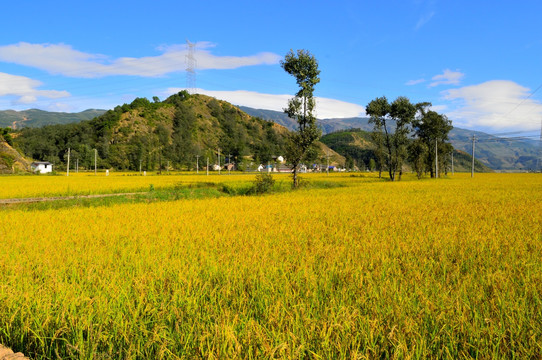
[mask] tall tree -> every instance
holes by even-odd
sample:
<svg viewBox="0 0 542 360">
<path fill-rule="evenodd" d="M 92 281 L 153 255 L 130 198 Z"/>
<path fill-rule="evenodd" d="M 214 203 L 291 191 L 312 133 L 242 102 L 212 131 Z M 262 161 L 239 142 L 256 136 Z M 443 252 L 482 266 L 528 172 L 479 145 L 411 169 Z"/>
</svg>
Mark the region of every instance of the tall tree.
<svg viewBox="0 0 542 360">
<path fill-rule="evenodd" d="M 320 136 L 321 132 L 316 125 L 316 117 L 314 116 L 315 102 L 313 95 L 315 85 L 320 82 L 319 74 L 318 63 L 314 56 L 309 52 L 305 50 L 299 50 L 295 53 L 291 50 L 281 62 L 281 67 L 289 74 L 295 77 L 299 90 L 294 97 L 288 101 L 288 107 L 283 110 L 289 117 L 296 120 L 298 124 L 297 130 L 290 135 L 286 150 L 286 156 L 291 165 L 293 174 L 293 187 L 297 188 L 299 184 L 297 175 L 299 166 L 305 158 L 310 147 Z"/>
<path fill-rule="evenodd" d="M 369 122 L 373 124 L 373 139 L 382 139 L 382 141 L 377 143 L 377 154 L 382 152 L 382 149 L 378 149 L 379 145 L 384 149 L 386 162 L 390 179 L 393 181 L 397 180 L 397 172 L 399 172 L 399 181 L 401 177 L 403 164 L 407 156 L 408 135 L 410 131 L 410 126 L 416 114 L 416 107 L 405 97 L 398 97 L 394 102 L 390 104 L 385 96 L 371 101 L 366 108 L 366 112 L 370 117 Z"/>
<path fill-rule="evenodd" d="M 371 134 L 372 139 L 375 145 L 375 149 L 374 152 L 377 162 L 378 169 L 379 173 L 379 178 L 383 177 L 382 176 L 382 172 L 386 159 L 384 147 L 384 142 L 383 135 L 381 129 L 375 129 Z"/>
</svg>

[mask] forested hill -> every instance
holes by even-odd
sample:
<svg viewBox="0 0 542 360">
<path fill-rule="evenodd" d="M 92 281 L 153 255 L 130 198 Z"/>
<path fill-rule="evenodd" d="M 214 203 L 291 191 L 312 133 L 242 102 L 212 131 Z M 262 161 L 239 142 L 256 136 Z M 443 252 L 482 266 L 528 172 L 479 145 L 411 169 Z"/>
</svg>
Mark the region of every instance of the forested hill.
<svg viewBox="0 0 542 360">
<path fill-rule="evenodd" d="M 106 110 L 96 109 L 88 109 L 84 111 L 76 113 L 54 112 L 50 112 L 37 109 L 31 109 L 22 111 L 6 110 L 0 111 L 0 128 L 20 129 L 24 127 L 39 127 L 47 125 L 74 123 L 86 120 L 89 120 L 106 112 Z"/>
<path fill-rule="evenodd" d="M 98 149 L 98 167 L 107 168 L 139 170 L 140 164 L 144 170 L 158 169 L 161 163 L 163 168 L 168 164 L 174 168 L 194 168 L 198 156 L 201 166 L 209 156 L 211 164 L 216 162 L 218 147 L 222 155 L 222 161 L 231 155 L 231 161 L 241 165 L 244 161 L 267 162 L 274 156 L 284 155 L 285 136 L 289 131 L 282 126 L 248 115 L 229 103 L 202 95 L 190 95 L 184 91 L 170 97 L 161 103 L 157 98 L 154 103 L 144 98 L 137 98 L 132 103 L 119 106 L 90 121 L 85 121 L 74 124 L 45 126 L 41 128 L 23 128 L 13 136 L 15 144 L 25 155 L 37 160 L 45 160 L 58 164 L 65 163 L 68 148 L 70 148 L 72 165 L 77 160 L 81 168 L 92 168 L 94 164 L 94 149 Z"/>
</svg>

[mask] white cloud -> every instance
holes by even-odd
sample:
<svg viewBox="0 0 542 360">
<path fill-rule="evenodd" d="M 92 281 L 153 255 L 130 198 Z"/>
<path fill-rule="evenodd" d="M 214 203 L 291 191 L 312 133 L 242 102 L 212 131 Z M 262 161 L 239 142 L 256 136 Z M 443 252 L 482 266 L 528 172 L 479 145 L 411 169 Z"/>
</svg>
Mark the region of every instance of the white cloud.
<svg viewBox="0 0 542 360">
<path fill-rule="evenodd" d="M 422 83 L 426 81 L 426 80 L 422 78 L 422 79 L 413 80 L 409 80 L 409 81 L 405 83 L 405 85 L 410 86 L 416 85 Z"/>
<path fill-rule="evenodd" d="M 124 57 L 113 59 L 103 55 L 86 53 L 74 49 L 70 46 L 63 44 L 33 44 L 22 42 L 14 45 L 0 46 L 0 60 L 41 69 L 51 73 L 72 77 L 93 78 L 117 75 L 126 75 L 148 77 L 157 77 L 173 72 L 184 71 L 186 67 L 186 56 L 188 52 L 186 45 L 178 45 L 161 47 L 157 50 L 164 52 L 160 55 L 136 58 L 130 57 Z M 208 69 L 234 69 L 240 67 L 267 64 L 277 64 L 281 57 L 273 53 L 265 52 L 250 56 L 237 57 L 233 56 L 214 56 L 208 49 L 215 45 L 206 42 L 196 43 L 195 57 L 197 64 L 197 69 L 203 70 Z"/>
<path fill-rule="evenodd" d="M 197 93 L 203 94 L 217 98 L 217 99 L 224 100 L 236 105 L 245 106 L 260 109 L 283 111 L 292 95 L 280 95 L 266 94 L 242 90 L 234 91 L 215 91 L 211 90 L 197 89 Z M 359 105 L 338 100 L 326 98 L 316 97 L 317 104 L 316 107 L 316 114 L 319 119 L 334 118 L 341 118 L 365 116 L 365 108 Z M 181 88 L 168 88 L 166 96 L 176 93 L 185 89 Z"/>
<path fill-rule="evenodd" d="M 458 107 L 447 114 L 450 118 L 462 126 L 470 128 L 482 127 L 492 131 L 514 129 L 528 131 L 539 129 L 542 112 L 542 103 L 529 97 L 531 90 L 512 81 L 494 80 L 475 85 L 455 89 L 451 89 L 443 92 L 444 98 L 457 103 Z"/>
<path fill-rule="evenodd" d="M 428 87 L 432 87 L 445 84 L 448 85 L 457 85 L 464 76 L 465 74 L 458 71 L 452 71 L 448 69 L 445 69 L 443 73 L 443 74 L 436 75 L 432 77 L 433 82 Z"/>
<path fill-rule="evenodd" d="M 50 103 L 47 107 L 47 111 L 58 112 L 71 112 L 75 111 L 69 104 L 65 103 L 57 102 L 52 102 L 54 103 Z"/>
<path fill-rule="evenodd" d="M 448 106 L 446 105 L 432 105 L 431 107 L 430 105 L 430 110 L 440 113 L 441 113 L 445 112 L 448 108 Z"/>
<path fill-rule="evenodd" d="M 418 30 L 431 20 L 435 13 L 436 12 L 432 11 L 423 15 L 418 21 L 415 27 L 416 30 Z"/>
<path fill-rule="evenodd" d="M 317 117 L 321 119 L 336 118 L 362 117 L 366 115 L 365 112 L 365 107 L 360 105 L 346 102 L 334 99 L 316 97 L 317 105 L 316 107 Z"/>
<path fill-rule="evenodd" d="M 71 96 L 67 91 L 45 90 L 36 89 L 42 85 L 41 82 L 27 77 L 9 74 L 0 72 L 0 96 L 14 96 L 19 98 L 14 103 L 27 104 L 35 102 L 39 97 L 52 98 L 54 99 Z"/>
</svg>

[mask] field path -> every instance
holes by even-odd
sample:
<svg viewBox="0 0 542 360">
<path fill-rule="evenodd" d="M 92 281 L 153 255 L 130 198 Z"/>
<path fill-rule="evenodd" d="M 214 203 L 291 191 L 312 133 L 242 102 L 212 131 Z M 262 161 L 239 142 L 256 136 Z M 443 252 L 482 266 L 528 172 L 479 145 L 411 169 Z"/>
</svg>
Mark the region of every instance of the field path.
<svg viewBox="0 0 542 360">
<path fill-rule="evenodd" d="M 17 204 L 23 203 L 42 202 L 49 201 L 66 200 L 82 198 L 99 198 L 117 196 L 127 196 L 141 194 L 145 194 L 148 192 L 133 192 L 131 193 L 118 193 L 106 194 L 84 195 L 69 196 L 59 197 L 49 197 L 27 198 L 16 198 L 0 199 L 0 205 Z"/>
</svg>

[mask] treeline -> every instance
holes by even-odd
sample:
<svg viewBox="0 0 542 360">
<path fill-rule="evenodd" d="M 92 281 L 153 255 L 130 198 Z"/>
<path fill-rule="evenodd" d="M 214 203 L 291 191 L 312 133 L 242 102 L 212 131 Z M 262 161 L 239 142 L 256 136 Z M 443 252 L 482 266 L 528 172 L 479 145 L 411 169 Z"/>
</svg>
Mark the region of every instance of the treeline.
<svg viewBox="0 0 542 360">
<path fill-rule="evenodd" d="M 250 117 L 228 103 L 201 95 L 189 95 L 185 90 L 162 102 L 155 96 L 152 102 L 145 98 L 137 98 L 132 103 L 119 106 L 92 120 L 73 124 L 47 126 L 40 128 L 25 128 L 19 131 L 15 141 L 16 146 L 26 155 L 34 159 L 51 162 L 60 167 L 65 166 L 67 159 L 67 149 L 70 148 L 72 165 L 77 161 L 80 168 L 93 168 L 96 154 L 98 167 L 122 170 L 161 170 L 167 167 L 178 169 L 195 169 L 197 157 L 201 168 L 208 157 L 211 163 L 216 163 L 219 148 L 222 155 L 222 164 L 226 160 L 245 167 L 249 161 L 266 162 L 283 152 L 284 144 L 284 135 L 275 128 L 274 124 L 258 118 Z"/>
</svg>

